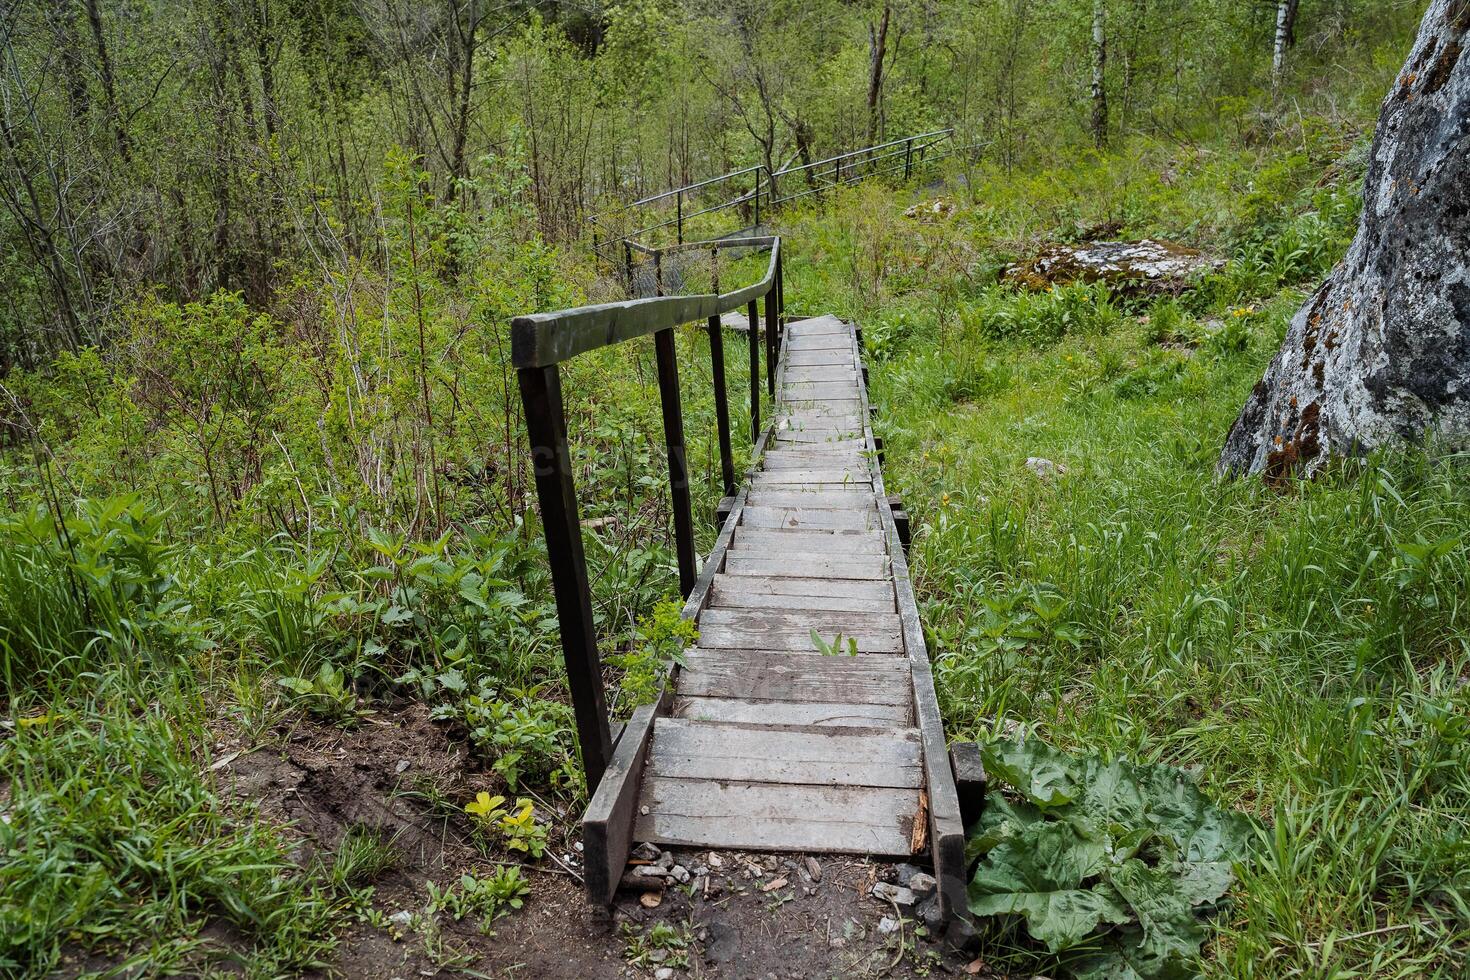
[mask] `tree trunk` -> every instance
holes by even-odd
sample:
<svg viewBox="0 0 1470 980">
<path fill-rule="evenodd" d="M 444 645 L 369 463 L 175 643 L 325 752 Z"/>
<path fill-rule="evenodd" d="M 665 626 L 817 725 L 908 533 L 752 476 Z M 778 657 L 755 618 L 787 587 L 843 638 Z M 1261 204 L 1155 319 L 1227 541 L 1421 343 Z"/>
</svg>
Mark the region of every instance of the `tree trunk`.
<svg viewBox="0 0 1470 980">
<path fill-rule="evenodd" d="M 1276 29 L 1273 52 L 1272 75 L 1273 84 L 1279 85 L 1285 70 L 1286 53 L 1295 43 L 1295 26 L 1299 4 L 1299 0 L 1278 0 Z"/>
<path fill-rule="evenodd" d="M 1363 452 L 1386 444 L 1431 434 L 1450 450 L 1470 449 L 1470 56 L 1470 0 L 1432 0 L 1411 53 L 1381 111 L 1366 179 L 1361 224 L 1345 259 L 1294 318 L 1279 352 L 1250 396 L 1226 441 L 1218 466 L 1222 473 L 1263 472 L 1272 482 L 1316 471 L 1332 456 Z"/>
<path fill-rule="evenodd" d="M 1094 0 L 1092 26 L 1091 130 L 1096 147 L 1103 150 L 1108 144 L 1108 120 L 1109 114 L 1105 81 L 1107 49 L 1106 30 L 1106 0 Z"/>
<path fill-rule="evenodd" d="M 891 14 L 891 6 L 885 3 L 882 9 L 881 18 L 877 25 L 869 24 L 870 58 L 867 98 L 868 120 L 867 141 L 869 146 L 877 144 L 880 130 L 881 102 L 887 38 Z"/>
</svg>

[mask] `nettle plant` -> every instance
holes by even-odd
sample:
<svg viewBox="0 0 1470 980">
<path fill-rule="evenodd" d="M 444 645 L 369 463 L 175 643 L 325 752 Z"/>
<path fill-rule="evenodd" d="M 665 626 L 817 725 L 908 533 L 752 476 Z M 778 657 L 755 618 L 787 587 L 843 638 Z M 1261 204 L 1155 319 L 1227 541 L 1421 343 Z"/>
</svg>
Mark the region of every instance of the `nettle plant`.
<svg viewBox="0 0 1470 980">
<path fill-rule="evenodd" d="M 1170 767 L 1070 755 L 1033 739 L 993 742 L 982 750 L 986 772 L 1011 790 L 991 789 L 983 814 L 970 831 L 966 858 L 978 862 L 968 893 L 969 911 L 979 917 L 1021 918 L 1029 934 L 1081 979 L 1194 977 L 1198 951 L 1208 935 L 1208 921 L 1232 883 L 1235 865 L 1248 861 L 1258 833 L 1250 817 L 1214 806 L 1184 774 Z"/>
</svg>

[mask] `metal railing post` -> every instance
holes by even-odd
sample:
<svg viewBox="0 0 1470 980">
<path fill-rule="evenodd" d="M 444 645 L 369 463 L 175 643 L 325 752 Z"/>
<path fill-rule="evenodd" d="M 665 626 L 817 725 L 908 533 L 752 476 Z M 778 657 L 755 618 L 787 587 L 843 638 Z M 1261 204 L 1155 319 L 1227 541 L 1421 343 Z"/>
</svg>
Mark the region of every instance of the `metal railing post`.
<svg viewBox="0 0 1470 980">
<path fill-rule="evenodd" d="M 766 368 L 768 393 L 774 401 L 775 395 L 775 381 L 777 354 L 776 339 L 776 296 L 773 282 L 765 296 Z"/>
<path fill-rule="evenodd" d="M 681 595 L 686 599 L 693 590 L 696 579 L 695 556 L 687 458 L 683 426 L 674 329 L 670 327 L 654 332 L 655 348 L 665 437 L 669 466 L 676 549 Z"/>
<path fill-rule="evenodd" d="M 718 438 L 721 462 L 721 473 L 724 496 L 734 495 L 736 486 L 725 371 L 722 324 L 720 316 L 710 316 L 707 325 L 708 330 Z"/>
<path fill-rule="evenodd" d="M 905 181 L 910 180 L 912 169 L 912 150 L 913 148 L 912 137 L 906 141 L 905 154 L 904 175 Z"/>
<path fill-rule="evenodd" d="M 758 231 L 760 224 L 760 187 L 761 183 L 759 170 L 754 179 L 753 199 L 754 203 L 753 210 L 753 229 Z"/>
<path fill-rule="evenodd" d="M 682 188 L 676 195 L 676 228 L 677 244 L 683 244 L 683 219 L 682 196 Z"/>
<path fill-rule="evenodd" d="M 589 797 L 595 793 L 613 752 L 604 687 L 567 437 L 558 366 L 520 368 L 518 374 L 557 610 L 562 645 Z"/>
<path fill-rule="evenodd" d="M 758 313 L 757 300 L 751 299 L 747 308 L 750 376 L 751 423 L 752 443 L 758 442 L 760 433 L 760 377 L 759 354 L 760 323 Z"/>
</svg>

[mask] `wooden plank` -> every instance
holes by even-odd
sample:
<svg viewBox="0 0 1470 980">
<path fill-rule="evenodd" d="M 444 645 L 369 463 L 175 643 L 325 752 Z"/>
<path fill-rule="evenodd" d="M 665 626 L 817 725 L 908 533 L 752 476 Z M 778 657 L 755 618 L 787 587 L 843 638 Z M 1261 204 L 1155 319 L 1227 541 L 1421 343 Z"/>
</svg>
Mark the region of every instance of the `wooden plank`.
<svg viewBox="0 0 1470 980">
<path fill-rule="evenodd" d="M 768 609 L 780 611 L 808 610 L 813 611 L 843 611 L 866 612 L 875 608 L 875 600 L 857 599 L 819 595 L 777 595 L 761 592 L 741 592 L 733 589 L 711 595 L 710 608 L 731 609 Z M 885 609 L 893 607 L 891 601 L 880 605 Z M 737 576 L 732 580 L 739 581 L 742 577 Z"/>
<path fill-rule="evenodd" d="M 778 395 L 787 403 L 802 403 L 816 401 L 857 403 L 857 386 L 853 383 L 837 383 L 825 381 L 794 381 L 786 380 L 778 389 Z"/>
<path fill-rule="evenodd" d="M 854 364 L 854 359 L 850 351 L 840 350 L 823 350 L 819 351 L 790 351 L 785 360 L 789 366 L 846 365 Z"/>
<path fill-rule="evenodd" d="M 876 511 L 876 499 L 867 487 L 856 487 L 845 490 L 829 491 L 806 491 L 794 488 L 767 491 L 751 490 L 746 501 L 747 507 L 774 507 L 866 509 L 871 505 Z"/>
<path fill-rule="evenodd" d="M 808 786 L 774 786 L 730 781 L 673 779 L 649 776 L 641 793 L 649 812 L 640 815 L 635 832 L 638 838 L 660 844 L 802 852 L 868 854 L 892 857 L 910 856 L 913 823 L 920 809 L 918 790 Z"/>
<path fill-rule="evenodd" d="M 819 335 L 803 338 L 789 338 L 787 342 L 787 350 L 792 351 L 802 351 L 807 352 L 821 350 L 849 350 L 851 342 L 849 338 L 834 334 L 832 335 Z M 702 319 L 701 316 L 693 319 Z"/>
<path fill-rule="evenodd" d="M 850 658 L 822 657 L 792 657 L 789 653 L 757 650 L 740 651 L 692 649 L 685 652 L 683 665 L 678 674 L 679 695 L 803 702 L 910 705 L 911 695 L 901 658 L 879 655 Z"/>
<path fill-rule="evenodd" d="M 880 530 L 869 531 L 805 529 L 773 530 L 742 525 L 736 531 L 733 546 L 746 550 L 765 549 L 779 555 L 787 551 L 853 554 L 887 554 L 887 542 Z"/>
<path fill-rule="evenodd" d="M 843 365 L 790 366 L 788 365 L 782 379 L 787 383 L 843 383 L 855 386 L 859 383 L 859 374 L 852 366 Z"/>
<path fill-rule="evenodd" d="M 838 558 L 804 555 L 796 555 L 779 558 L 757 558 L 737 553 L 727 555 L 724 570 L 726 574 L 784 577 L 886 580 L 890 577 L 888 556 L 851 556 Z"/>
<path fill-rule="evenodd" d="M 871 478 L 871 471 L 865 466 L 830 466 L 821 468 L 759 471 L 754 476 L 753 482 L 756 487 L 782 484 L 794 485 L 826 483 L 843 484 L 847 483 L 868 482 Z"/>
<path fill-rule="evenodd" d="M 686 779 L 714 779 L 768 783 L 906 788 L 922 785 L 923 773 L 918 731 L 898 728 L 886 734 L 850 734 L 813 729 L 804 730 L 772 729 L 662 718 L 656 720 L 647 765 L 650 775 Z"/>
<path fill-rule="evenodd" d="M 633 836 L 633 824 L 638 808 L 638 792 L 647 758 L 656 716 L 669 708 L 672 700 L 666 689 L 655 703 L 636 708 L 618 741 L 608 765 L 583 818 L 584 874 L 589 900 L 603 903 L 611 902 L 626 863 Z"/>
<path fill-rule="evenodd" d="M 901 627 L 900 617 L 894 612 L 844 611 L 803 611 L 733 610 L 709 608 L 700 619 L 701 635 L 700 647 L 704 646 L 703 631 L 715 626 L 778 630 L 787 629 L 809 630 L 815 629 L 822 635 L 839 632 L 856 635 L 866 633 L 897 635 Z"/>
<path fill-rule="evenodd" d="M 681 697 L 675 699 L 672 716 L 692 720 L 773 726 L 793 726 L 885 729 L 911 724 L 911 711 L 906 705 L 869 705 L 822 702 L 800 702 L 694 697 Z"/>
<path fill-rule="evenodd" d="M 849 656 L 855 642 L 857 654 L 895 654 L 905 652 L 897 615 L 891 614 L 833 610 L 807 611 L 709 608 L 699 622 L 699 646 L 706 649 L 745 649 L 753 647 L 803 654 L 823 655 L 811 636 L 814 631 L 825 644 L 838 644 L 838 657 Z"/>
<path fill-rule="evenodd" d="M 857 530 L 877 528 L 880 524 L 876 511 L 869 511 L 858 509 L 834 509 L 779 507 L 756 507 L 748 506 L 742 511 L 741 526 L 751 528 L 778 529 L 828 529 Z"/>
<path fill-rule="evenodd" d="M 772 443 L 777 446 L 799 445 L 816 449 L 830 449 L 849 452 L 854 447 L 861 448 L 867 445 L 861 434 L 844 429 L 819 429 L 813 428 L 802 430 L 781 430 L 775 433 Z"/>
<path fill-rule="evenodd" d="M 810 596 L 861 600 L 873 603 L 876 611 L 888 611 L 895 599 L 891 582 L 864 580 L 834 580 L 748 576 L 734 576 L 721 574 L 714 577 L 712 591 L 714 595 L 754 594 L 778 596 Z"/>
<path fill-rule="evenodd" d="M 841 468 L 870 473 L 872 464 L 865 456 L 852 452 L 813 451 L 772 449 L 762 458 L 762 464 L 767 471 L 789 469 L 801 470 Z"/>
</svg>

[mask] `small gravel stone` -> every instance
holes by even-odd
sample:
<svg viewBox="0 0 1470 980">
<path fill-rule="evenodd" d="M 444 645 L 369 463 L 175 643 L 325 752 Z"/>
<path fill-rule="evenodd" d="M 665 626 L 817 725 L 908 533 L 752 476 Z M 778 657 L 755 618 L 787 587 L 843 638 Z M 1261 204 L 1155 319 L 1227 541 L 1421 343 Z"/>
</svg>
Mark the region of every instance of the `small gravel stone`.
<svg viewBox="0 0 1470 980">
<path fill-rule="evenodd" d="M 807 856 L 804 860 L 805 869 L 812 882 L 817 883 L 821 882 L 822 872 L 822 868 L 820 863 L 813 857 Z"/>
<path fill-rule="evenodd" d="M 937 887 L 937 881 L 933 876 L 923 872 L 918 872 L 909 879 L 907 885 L 917 896 L 924 896 L 934 892 Z"/>
<path fill-rule="evenodd" d="M 655 980 L 671 980 L 675 975 L 675 970 L 670 967 L 661 967 L 654 972 Z"/>
<path fill-rule="evenodd" d="M 680 865 L 673 865 L 669 870 L 669 875 L 676 881 L 681 884 L 686 883 L 690 880 L 691 874 L 688 869 Z"/>
<path fill-rule="evenodd" d="M 894 885 L 886 882 L 876 882 L 873 887 L 871 893 L 873 897 L 882 901 L 891 902 L 902 907 L 910 907 L 915 904 L 916 896 L 911 889 Z"/>
<path fill-rule="evenodd" d="M 898 931 L 900 927 L 900 921 L 890 916 L 885 916 L 880 919 L 878 926 L 878 931 L 880 935 L 887 936 L 892 935 Z"/>
<path fill-rule="evenodd" d="M 920 868 L 910 863 L 900 863 L 894 866 L 895 878 L 896 884 L 903 887 L 908 887 L 914 875 L 922 873 Z"/>
</svg>

